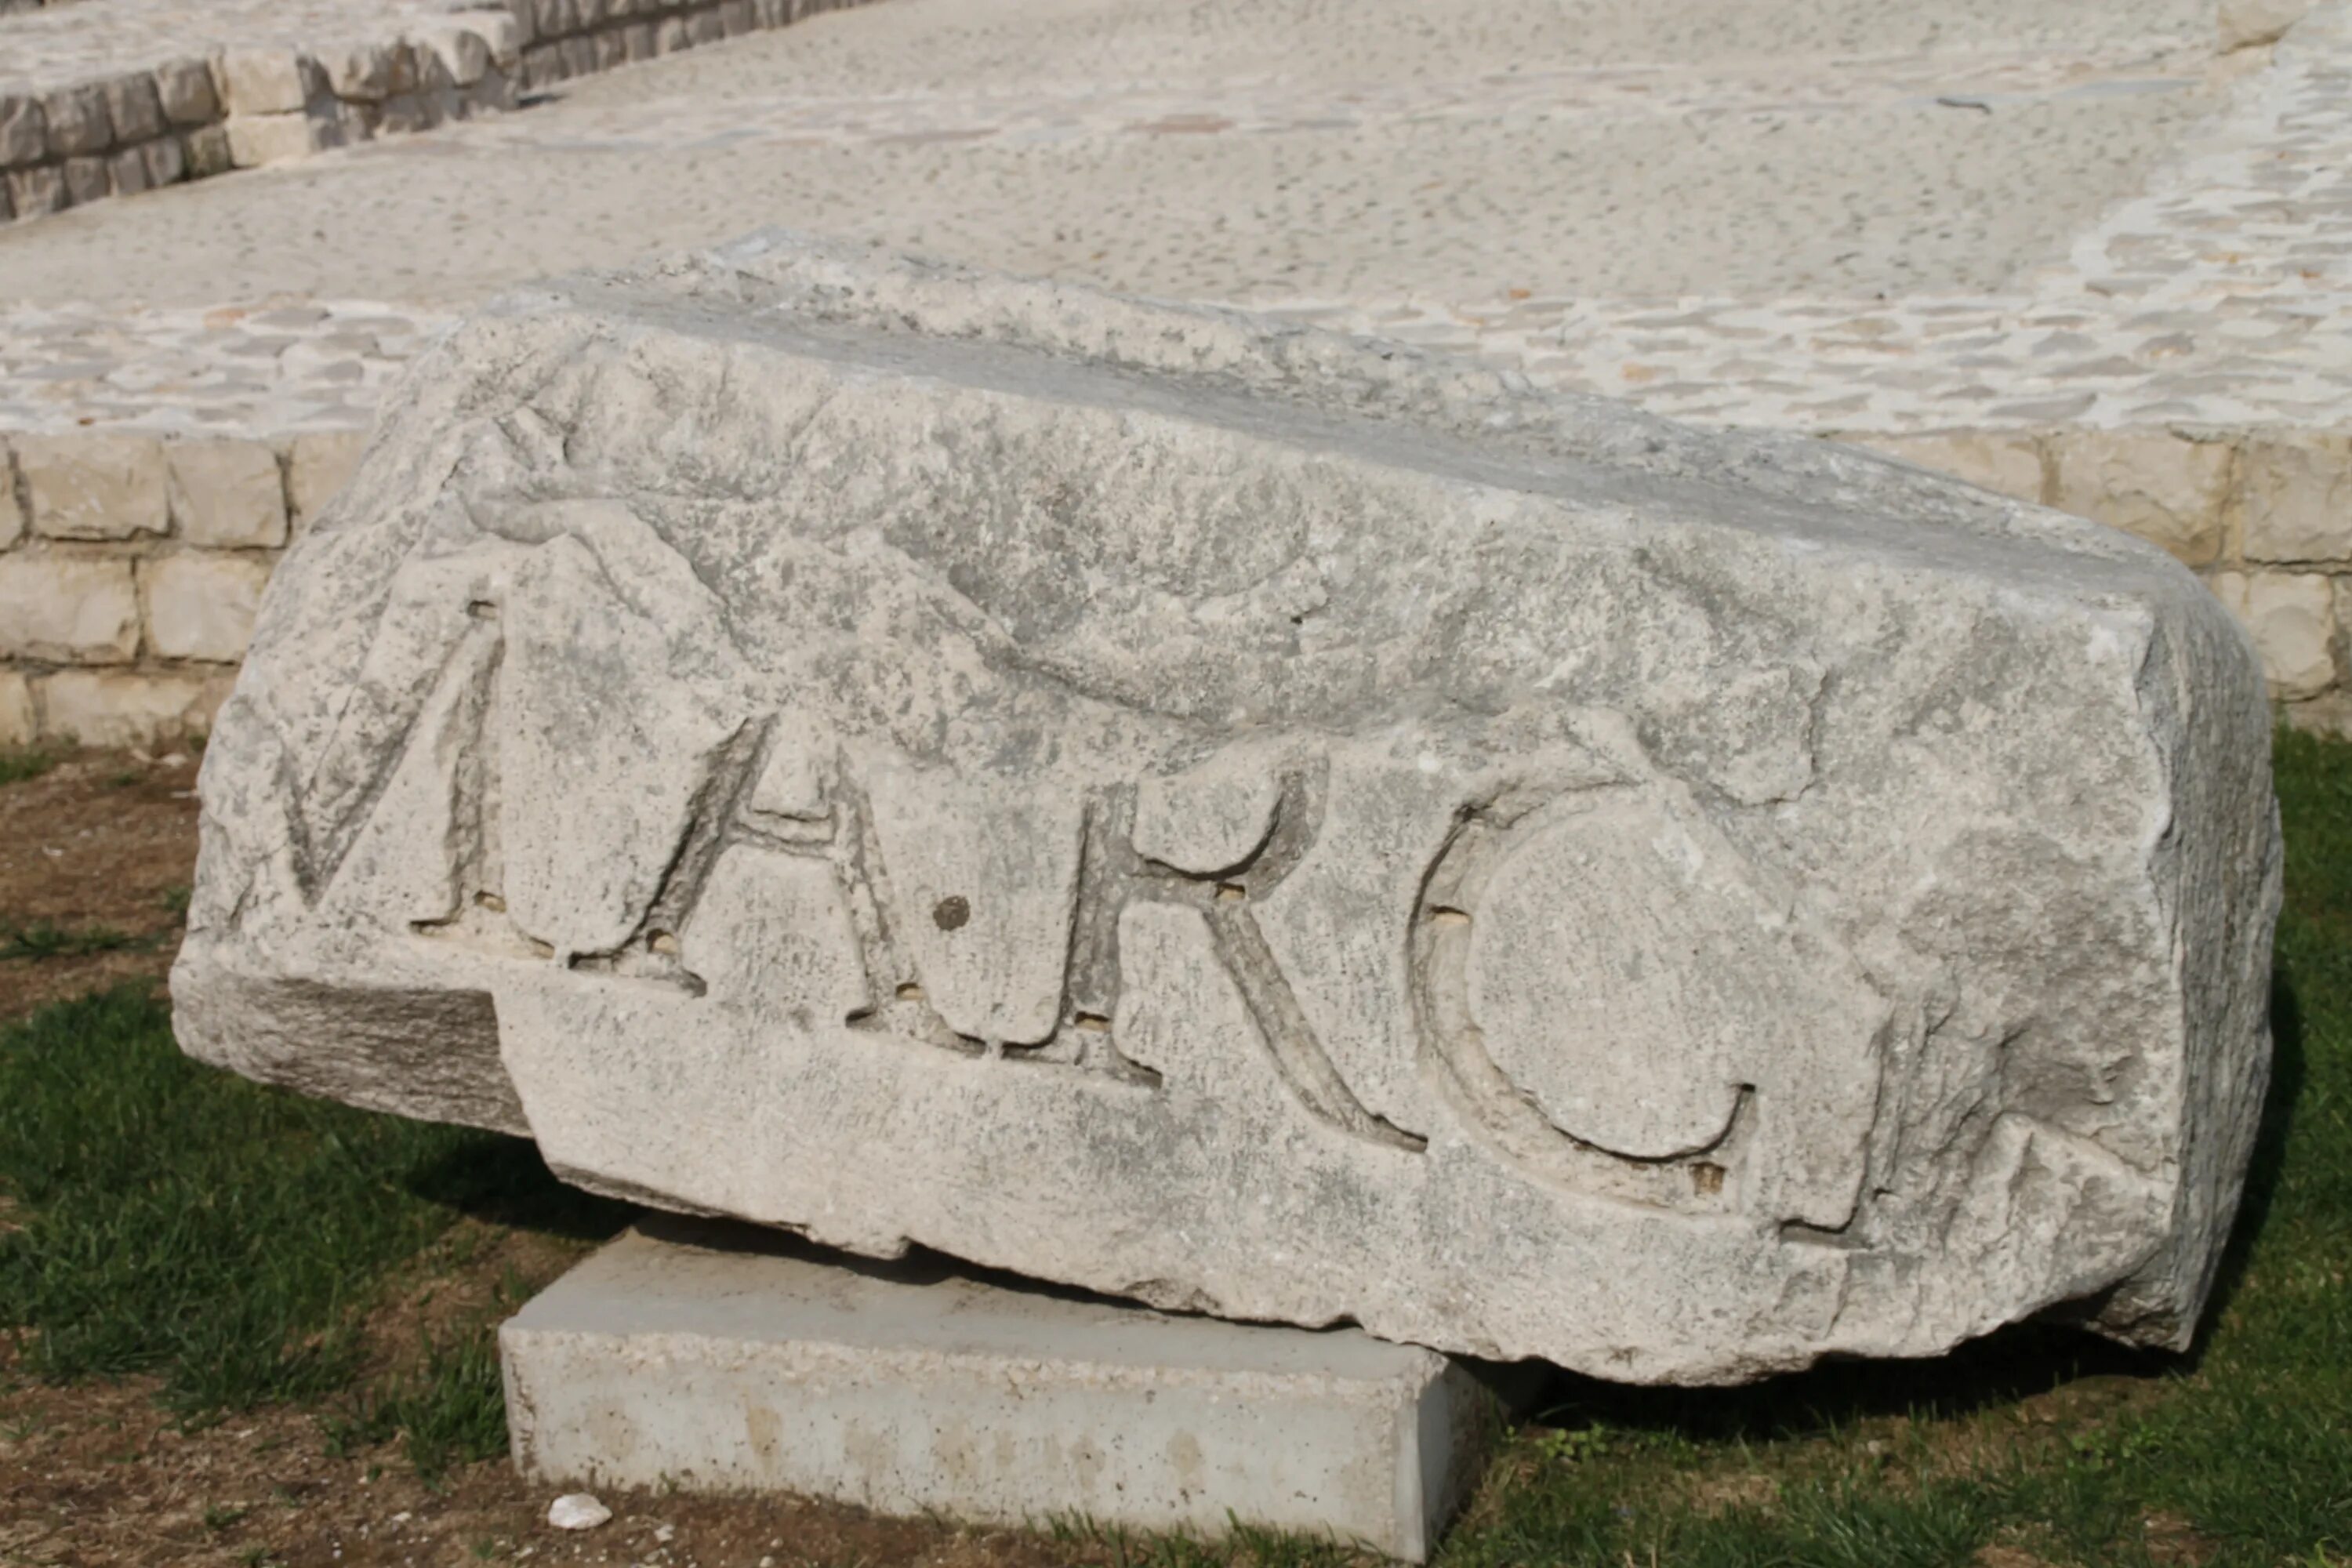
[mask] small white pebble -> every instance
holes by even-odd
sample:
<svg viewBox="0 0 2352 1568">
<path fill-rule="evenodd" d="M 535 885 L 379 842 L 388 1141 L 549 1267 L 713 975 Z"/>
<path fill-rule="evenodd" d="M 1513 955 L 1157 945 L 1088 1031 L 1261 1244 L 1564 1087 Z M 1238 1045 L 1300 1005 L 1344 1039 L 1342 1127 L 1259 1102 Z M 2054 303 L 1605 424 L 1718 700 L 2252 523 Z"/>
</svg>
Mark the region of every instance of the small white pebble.
<svg viewBox="0 0 2352 1568">
<path fill-rule="evenodd" d="M 661 1544 L 668 1544 L 676 1538 L 676 1531 L 673 1525 L 664 1523 L 656 1528 L 654 1533 L 656 1542 Z"/>
<path fill-rule="evenodd" d="M 555 1528 L 572 1531 L 589 1530 L 605 1524 L 612 1517 L 611 1510 L 591 1493 L 560 1495 L 549 1507 L 548 1522 Z"/>
</svg>

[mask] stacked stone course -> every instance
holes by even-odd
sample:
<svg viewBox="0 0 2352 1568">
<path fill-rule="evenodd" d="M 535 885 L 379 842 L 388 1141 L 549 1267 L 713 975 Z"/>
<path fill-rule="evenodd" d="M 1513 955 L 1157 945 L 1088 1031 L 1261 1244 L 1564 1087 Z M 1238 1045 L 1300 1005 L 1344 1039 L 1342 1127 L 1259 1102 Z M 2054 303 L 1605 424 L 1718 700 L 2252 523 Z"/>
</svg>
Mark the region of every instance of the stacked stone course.
<svg viewBox="0 0 2352 1568">
<path fill-rule="evenodd" d="M 507 0 L 504 5 L 443 13 L 395 11 L 366 37 L 301 46 L 230 44 L 101 78 L 49 84 L 0 80 L 0 221 L 34 217 L 105 197 L 150 189 L 514 108 L 521 96 L 564 79 L 793 22 L 857 0 Z"/>
<path fill-rule="evenodd" d="M 11 745 L 47 738 L 119 745 L 203 731 L 226 694 L 246 647 L 262 589 L 278 558 L 347 476 L 363 438 L 356 432 L 299 435 L 279 444 L 241 439 L 164 440 L 128 435 L 16 436 L 0 457 L 0 742 Z"/>
<path fill-rule="evenodd" d="M 858 0 L 507 0 L 520 31 L 522 91 L 538 91 L 557 81 L 594 73 L 757 31 L 782 26 L 820 12 L 841 8 Z"/>
</svg>

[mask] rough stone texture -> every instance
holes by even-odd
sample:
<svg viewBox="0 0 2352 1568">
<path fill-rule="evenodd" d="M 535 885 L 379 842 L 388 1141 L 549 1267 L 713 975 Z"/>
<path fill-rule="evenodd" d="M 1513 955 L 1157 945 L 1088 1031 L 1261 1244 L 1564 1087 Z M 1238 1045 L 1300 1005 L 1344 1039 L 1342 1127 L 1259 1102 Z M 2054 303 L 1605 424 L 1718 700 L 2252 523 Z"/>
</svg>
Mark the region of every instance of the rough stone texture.
<svg viewBox="0 0 2352 1568">
<path fill-rule="evenodd" d="M 2223 52 L 2275 42 L 2313 9 L 2314 0 L 2221 0 L 2216 15 L 2218 45 Z"/>
<path fill-rule="evenodd" d="M 103 89 L 114 142 L 118 144 L 135 143 L 161 134 L 166 121 L 153 78 L 145 72 L 121 75 L 104 83 Z"/>
<path fill-rule="evenodd" d="M 72 738 L 85 744 L 107 746 L 135 745 L 205 732 L 229 691 L 229 679 L 223 675 L 150 674 L 105 670 L 59 670 L 37 681 L 45 735 Z"/>
<path fill-rule="evenodd" d="M 313 96 L 324 90 L 324 78 L 316 61 L 299 52 L 286 49 L 229 49 L 219 58 L 217 68 L 231 115 L 268 115 L 302 110 Z"/>
<path fill-rule="evenodd" d="M 254 115 L 235 114 L 223 122 L 232 163 L 238 168 L 257 167 L 306 156 L 339 143 L 339 122 L 300 112 Z"/>
<path fill-rule="evenodd" d="M 2077 515 L 2090 517 L 2160 545 L 2189 565 L 2202 566 L 2214 561 L 2222 549 L 2221 511 L 2231 480 L 2232 448 L 2227 442 L 2193 440 L 2166 430 L 2119 432 L 2079 430 L 2055 439 L 2055 506 Z"/>
<path fill-rule="evenodd" d="M 2039 502 L 2044 499 L 2044 464 L 2040 441 L 2030 433 L 1950 432 L 1912 436 L 1871 436 L 1857 438 L 1857 443 L 2021 500 Z"/>
<path fill-rule="evenodd" d="M 276 454 L 264 443 L 232 439 L 173 441 L 166 448 L 171 514 L 183 538 L 192 544 L 215 548 L 276 548 L 287 542 L 288 520 L 284 482 Z"/>
<path fill-rule="evenodd" d="M 24 478 L 35 531 L 54 539 L 97 540 L 130 538 L 142 533 L 163 534 L 169 531 L 166 472 L 162 444 L 153 438 L 129 436 L 69 437 L 26 437 L 14 442 L 16 464 Z"/>
<path fill-rule="evenodd" d="M 2273 563 L 2336 562 L 2352 558 L 2352 442 L 2341 436 L 2313 433 L 2256 439 L 2248 443 L 2244 459 L 2242 526 L 2244 555 L 2248 561 Z"/>
<path fill-rule="evenodd" d="M 1743 1380 L 1838 1354 L 1919 1355 L 2061 1303 L 2133 1342 L 2186 1343 L 2235 1205 L 2268 1063 L 2265 998 L 2278 863 L 2263 676 L 2244 634 L 2184 567 L 2125 535 L 1822 442 L 1696 431 L 1401 350 L 983 276 L 885 265 L 765 238 L 645 275 L 548 285 L 486 312 L 422 355 L 350 485 L 283 563 L 205 765 L 205 848 L 173 995 L 183 1045 L 207 1061 L 363 1104 L 528 1131 L 572 1180 L 887 1256 L 908 1244 L 1161 1304 L 1302 1324 L 1350 1317 L 1379 1336 L 1645 1381 Z"/>
<path fill-rule="evenodd" d="M 499 1333 L 513 1454 L 524 1475 L 556 1485 L 789 1493 L 839 1500 L 878 1511 L 1020 1523 L 1078 1513 L 1108 1525 L 1224 1534 L 1232 1521 L 1355 1541 L 1390 1558 L 1422 1563 L 1468 1489 L 1497 1424 L 1495 1401 L 1469 1373 L 1428 1350 L 1383 1342 L 1351 1329 L 1322 1333 L 1179 1317 L 969 1277 L 931 1263 L 850 1267 L 731 1230 L 656 1222 L 609 1245 L 527 1305 Z"/>
<path fill-rule="evenodd" d="M 102 86 L 94 82 L 55 90 L 44 96 L 42 109 L 47 128 L 48 154 L 59 158 L 101 152 L 110 140 L 111 129 Z"/>
<path fill-rule="evenodd" d="M 37 100 L 26 94 L 0 95 L 0 165 L 17 166 L 38 162 L 47 153 L 46 118 Z"/>
<path fill-rule="evenodd" d="M 137 595 L 131 562 L 14 553 L 0 560 L 0 654 L 49 663 L 106 663 L 126 661 L 138 651 L 140 630 Z"/>
<path fill-rule="evenodd" d="M 289 447 L 287 484 L 295 526 L 306 527 L 349 480 L 366 443 L 365 431 L 341 430 L 302 434 L 295 437 Z"/>
<path fill-rule="evenodd" d="M 254 618 L 270 568 L 267 562 L 236 555 L 188 553 L 164 557 L 144 564 L 140 571 L 145 593 L 149 642 L 153 652 L 164 658 L 233 663 L 242 658 L 249 640 Z"/>
<path fill-rule="evenodd" d="M 0 452 L 0 551 L 11 548 L 26 535 L 26 528 L 23 507 L 17 499 L 12 461 L 4 452 Z"/>
<path fill-rule="evenodd" d="M 208 178 L 226 172 L 235 166 L 233 149 L 225 125 L 216 123 L 190 131 L 185 139 L 187 172 L 191 179 Z"/>
<path fill-rule="evenodd" d="M 155 72 L 160 103 L 166 116 L 174 125 L 188 126 L 209 124 L 220 117 L 218 97 L 208 63 L 201 58 L 182 58 L 160 64 Z"/>
<path fill-rule="evenodd" d="M 2211 586 L 2218 597 L 2248 627 L 2261 653 L 2267 678 L 2279 696 L 2288 700 L 2315 697 L 2329 689 L 2337 679 L 2333 652 L 2336 622 L 2334 598 L 2329 577 L 2315 574 L 2225 572 L 2213 577 Z"/>
<path fill-rule="evenodd" d="M 12 671 L 0 671 L 0 745 L 25 745 L 35 740 L 40 731 L 29 682 L 24 675 Z"/>
<path fill-rule="evenodd" d="M 9 172 L 8 191 L 13 212 L 19 217 L 42 215 L 62 208 L 68 201 L 62 172 L 53 165 Z"/>
</svg>

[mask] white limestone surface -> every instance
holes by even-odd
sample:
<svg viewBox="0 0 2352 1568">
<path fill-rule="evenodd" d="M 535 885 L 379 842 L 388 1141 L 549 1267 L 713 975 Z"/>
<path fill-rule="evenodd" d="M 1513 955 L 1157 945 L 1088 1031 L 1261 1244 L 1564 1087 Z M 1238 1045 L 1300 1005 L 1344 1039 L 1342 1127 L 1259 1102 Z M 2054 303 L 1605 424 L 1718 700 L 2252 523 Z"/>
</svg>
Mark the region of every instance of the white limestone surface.
<svg viewBox="0 0 2352 1568">
<path fill-rule="evenodd" d="M 2247 638 L 2199 582 L 2153 546 L 1857 452 L 1790 437 L 1702 433 L 1466 365 L 1252 320 L 806 247 L 772 235 L 658 269 L 542 285 L 483 311 L 419 354 L 352 482 L 281 565 L 205 761 L 203 859 L 173 993 L 186 1049 L 257 1078 L 381 1108 L 529 1131 L 571 1180 L 677 1209 L 739 1215 L 882 1257 L 913 1243 L 1038 1277 L 1237 1319 L 1360 1325 L 1380 1337 L 1641 1381 L 1739 1381 L 1840 1354 L 1917 1355 L 2060 1306 L 2132 1342 L 2185 1343 L 2232 1215 L 2269 1059 L 2264 1005 L 2279 865 L 2263 678 Z"/>
<path fill-rule="evenodd" d="M 1402 1562 L 1423 1563 L 1474 1482 L 1499 1424 L 1499 1405 L 1467 1369 L 1427 1350 L 1381 1342 L 1350 1328 L 1320 1332 L 1179 1317 L 954 1270 L 931 1258 L 862 1268 L 714 1227 L 654 1221 L 608 1245 L 533 1300 L 499 1331 L 513 1456 L 525 1476 L 552 1483 L 824 1497 L 887 1513 L 1022 1523 L 1079 1515 L 1106 1526 L 1225 1534 L 1234 1521 L 1347 1540 Z"/>
</svg>

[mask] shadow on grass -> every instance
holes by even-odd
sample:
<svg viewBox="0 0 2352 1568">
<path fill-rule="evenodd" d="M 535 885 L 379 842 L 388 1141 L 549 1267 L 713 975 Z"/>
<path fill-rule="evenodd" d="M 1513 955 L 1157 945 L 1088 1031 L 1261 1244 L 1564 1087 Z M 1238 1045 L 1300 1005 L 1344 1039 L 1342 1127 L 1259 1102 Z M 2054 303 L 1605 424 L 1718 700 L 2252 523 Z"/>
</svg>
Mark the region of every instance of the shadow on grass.
<svg viewBox="0 0 2352 1568">
<path fill-rule="evenodd" d="M 2284 956 L 2274 966 L 2269 1003 L 2273 1053 L 2270 1081 L 2239 1207 L 2189 1361 L 2192 1366 L 2201 1361 L 2210 1345 L 2212 1331 L 2242 1288 L 2255 1244 L 2269 1221 L 2284 1168 L 2296 1105 L 2305 1087 L 2307 1072 L 2303 1012 Z"/>
<path fill-rule="evenodd" d="M 1838 1361 L 1737 1389 L 1683 1389 L 1623 1385 L 1553 1370 L 1530 1411 L 1539 1425 L 1575 1430 L 1594 1424 L 1673 1435 L 1696 1442 L 1755 1443 L 1821 1436 L 1870 1418 L 1906 1416 L 1957 1417 L 2095 1379 L 2153 1380 L 2197 1370 L 2216 1323 L 2242 1282 L 2255 1243 L 2268 1221 L 2284 1164 L 2294 1110 L 2306 1076 L 2302 1014 L 2284 958 L 2274 968 L 2270 1002 L 2273 1046 L 2273 1068 L 2243 1194 L 2192 1350 L 2185 1354 L 2131 1349 L 2054 1319 L 2010 1326 L 1938 1358 L 1909 1361 Z"/>
<path fill-rule="evenodd" d="M 1625 1386 L 1559 1372 L 1534 1409 L 1538 1424 L 1577 1429 L 1597 1423 L 1619 1428 L 1674 1435 L 1696 1443 L 1757 1444 L 1830 1435 L 1874 1417 L 1966 1415 L 2094 1378 L 2158 1378 L 2182 1364 L 2180 1357 L 2129 1349 L 2062 1323 L 2026 1323 L 2001 1330 L 1933 1361 L 1831 1361 L 1810 1370 L 1733 1389 Z"/>
<path fill-rule="evenodd" d="M 566 1184 L 550 1171 L 535 1144 L 526 1138 L 478 1131 L 437 1152 L 407 1173 L 404 1186 L 420 1200 L 500 1227 L 545 1233 L 575 1241 L 600 1242 L 617 1234 L 637 1212 L 634 1205 L 593 1194 Z"/>
</svg>

